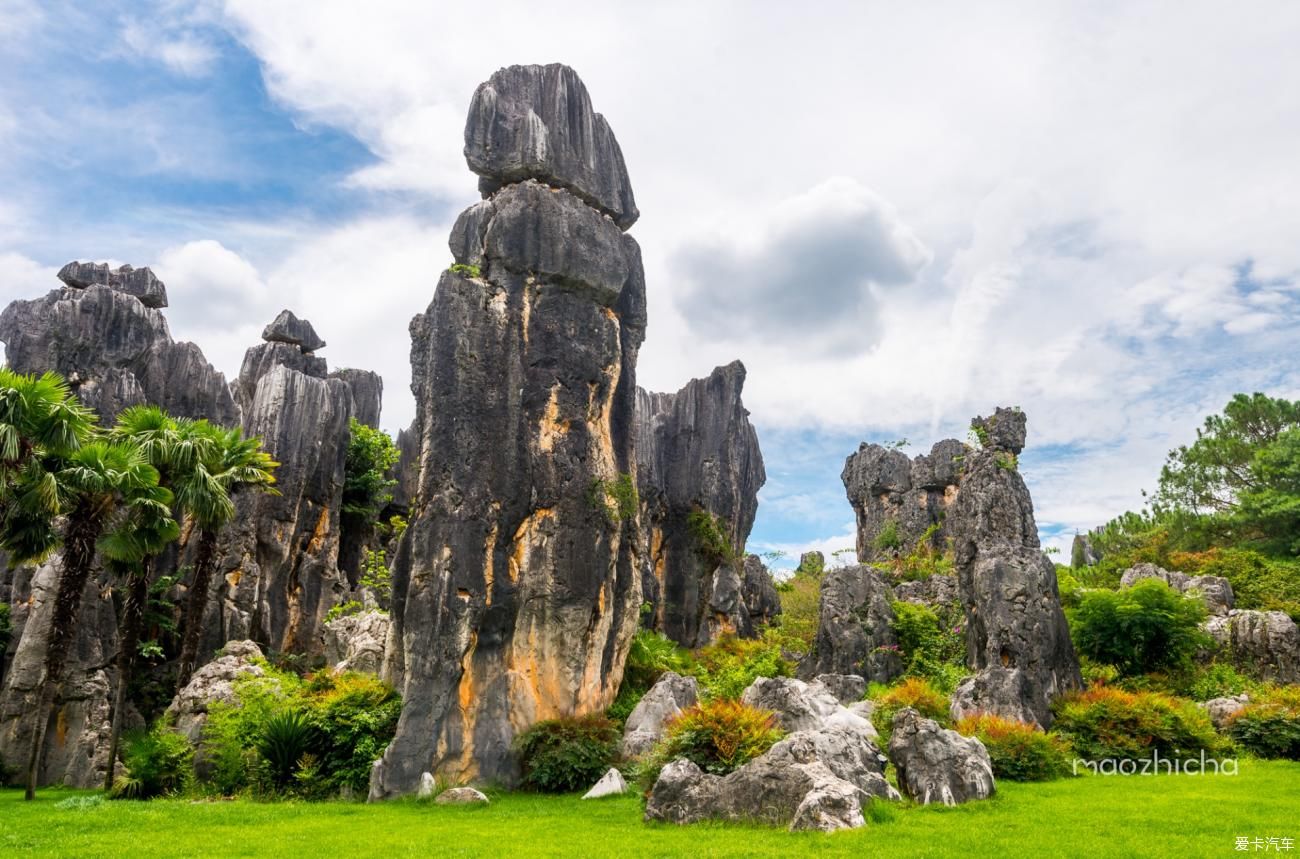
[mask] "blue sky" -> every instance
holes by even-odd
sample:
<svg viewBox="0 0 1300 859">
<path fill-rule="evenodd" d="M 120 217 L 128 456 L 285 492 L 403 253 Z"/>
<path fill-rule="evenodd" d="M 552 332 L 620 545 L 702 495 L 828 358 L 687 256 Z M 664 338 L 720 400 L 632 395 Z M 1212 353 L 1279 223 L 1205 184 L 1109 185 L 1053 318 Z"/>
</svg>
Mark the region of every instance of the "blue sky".
<svg viewBox="0 0 1300 859">
<path fill-rule="evenodd" d="M 749 367 L 746 394 L 770 473 L 750 549 L 839 549 L 852 544 L 852 516 L 838 479 L 844 458 L 862 441 L 908 439 L 915 454 L 998 405 L 1021 405 L 1030 417 L 1030 446 L 1021 462 L 1050 544 L 1140 503 L 1167 452 L 1239 389 L 1298 397 L 1296 348 L 1300 237 L 1300 90 L 1282 83 L 1300 79 L 1300 11 L 1288 3 L 1253 3 L 1248 18 L 1221 4 L 822 4 L 815 16 L 781 3 L 645 4 L 246 2 L 52 3 L 0 0 L 0 302 L 44 292 L 70 258 L 150 264 L 168 283 L 173 334 L 196 342 L 230 376 L 266 321 L 286 305 L 314 321 L 332 365 L 379 369 L 387 381 L 384 423 L 393 430 L 410 420 L 407 320 L 429 302 L 453 217 L 478 196 L 460 152 L 465 109 L 475 85 L 506 63 L 565 61 L 579 70 L 623 145 L 643 216 L 632 232 L 644 249 L 652 320 L 638 373 L 644 386 L 668 391 L 737 357 Z"/>
</svg>

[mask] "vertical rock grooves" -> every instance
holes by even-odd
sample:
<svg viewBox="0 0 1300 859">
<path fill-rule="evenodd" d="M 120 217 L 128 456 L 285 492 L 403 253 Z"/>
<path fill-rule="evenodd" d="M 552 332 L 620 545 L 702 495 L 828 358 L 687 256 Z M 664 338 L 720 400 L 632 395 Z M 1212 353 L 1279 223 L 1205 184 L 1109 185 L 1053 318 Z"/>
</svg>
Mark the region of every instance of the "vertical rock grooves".
<svg viewBox="0 0 1300 859">
<path fill-rule="evenodd" d="M 707 644 L 723 631 L 751 633 L 750 613 L 765 614 L 756 606 L 746 606 L 741 584 L 748 569 L 761 585 L 760 563 L 756 557 L 746 567 L 739 555 L 750 533 L 757 510 L 757 493 L 767 479 L 758 440 L 741 398 L 746 372 L 740 361 L 715 369 L 707 378 L 693 380 L 676 393 L 651 393 L 638 389 L 636 414 L 637 428 L 638 488 L 643 506 L 644 547 L 643 598 L 652 605 L 651 626 L 688 648 Z M 701 516 L 709 516 L 733 557 L 719 557 L 700 541 Z"/>
<path fill-rule="evenodd" d="M 417 400 L 418 479 L 410 519 L 393 563 L 393 606 L 386 672 L 403 693 L 404 707 L 395 738 L 372 775 L 372 798 L 415 791 L 425 770 L 454 781 L 474 778 L 509 783 L 519 775 L 510 746 L 517 733 L 541 719 L 599 711 L 613 701 L 640 605 L 638 510 L 626 500 L 636 478 L 633 436 L 636 358 L 645 328 L 645 290 L 639 248 L 609 215 L 613 206 L 592 207 L 614 182 L 630 205 L 631 193 L 616 142 L 590 104 L 585 88 L 572 70 L 556 65 L 503 68 L 476 93 L 466 131 L 466 159 L 482 177 L 487 199 L 462 213 L 450 237 L 456 265 L 441 276 L 428 310 L 411 321 L 413 392 Z M 581 148 L 583 138 L 561 133 L 561 122 L 607 129 L 595 148 Z M 526 171 L 500 165 L 531 164 Z"/>
</svg>

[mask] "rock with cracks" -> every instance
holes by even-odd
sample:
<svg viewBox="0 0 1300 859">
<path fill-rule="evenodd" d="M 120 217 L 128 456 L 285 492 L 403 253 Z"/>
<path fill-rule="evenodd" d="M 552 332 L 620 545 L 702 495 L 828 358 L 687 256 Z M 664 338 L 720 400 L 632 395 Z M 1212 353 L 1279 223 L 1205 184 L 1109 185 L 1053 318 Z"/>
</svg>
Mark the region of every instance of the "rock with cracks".
<svg viewBox="0 0 1300 859">
<path fill-rule="evenodd" d="M 1026 433 L 1025 416 L 1018 410 L 999 408 L 992 417 L 974 419 L 971 427 L 984 446 L 966 454 L 960 487 L 947 517 L 947 527 L 952 537 L 959 590 L 967 625 L 968 664 L 976 673 L 961 682 L 953 696 L 954 712 L 986 712 L 1050 727 L 1052 700 L 1063 693 L 1081 688 L 1082 679 L 1059 596 L 1054 566 L 1041 550 L 1029 492 L 1017 468 Z"/>
<path fill-rule="evenodd" d="M 1240 670 L 1261 680 L 1284 684 L 1300 683 L 1300 628 L 1286 613 L 1279 611 L 1232 610 L 1228 614 L 1209 618 L 1203 627 L 1224 655 Z"/>
<path fill-rule="evenodd" d="M 767 480 L 757 437 L 741 398 L 747 371 L 739 361 L 716 369 L 706 378 L 693 380 L 676 393 L 637 392 L 636 421 L 639 496 L 642 504 L 645 553 L 642 586 L 645 601 L 651 606 L 649 625 L 686 647 L 706 646 L 724 633 L 753 636 L 756 622 L 768 621 L 780 609 L 770 575 L 756 556 L 738 559 L 736 553 L 749 537 L 757 509 L 757 493 Z"/>
<path fill-rule="evenodd" d="M 695 677 L 684 677 L 670 671 L 664 673 L 639 701 L 625 721 L 622 748 L 623 755 L 628 758 L 637 757 L 648 753 L 661 738 L 667 722 L 699 701 L 699 687 Z"/>
<path fill-rule="evenodd" d="M 607 127 L 584 149 L 567 136 L 592 118 L 581 82 L 562 67 L 511 67 L 496 74 L 475 96 L 465 138 L 471 166 L 486 178 L 487 199 L 461 214 L 450 243 L 457 266 L 442 274 L 428 309 L 412 321 L 412 375 L 420 469 L 410 522 L 395 552 L 386 675 L 402 693 L 404 706 L 396 733 L 372 779 L 373 797 L 411 793 L 425 770 L 452 784 L 475 779 L 511 784 L 520 777 L 512 740 L 538 720 L 603 712 L 615 698 L 640 609 L 639 513 L 630 496 L 637 476 L 634 450 L 635 366 L 645 327 L 645 289 L 639 246 L 593 204 L 610 187 L 593 177 L 622 176 L 622 163 Z"/>
<path fill-rule="evenodd" d="M 1230 583 L 1226 578 L 1209 575 L 1190 576 L 1177 571 L 1170 571 L 1151 563 L 1142 563 L 1125 570 L 1121 576 L 1120 585 L 1124 588 L 1130 587 L 1143 579 L 1154 579 L 1165 582 L 1170 588 L 1180 593 L 1199 596 L 1205 603 L 1208 612 L 1212 615 L 1227 616 L 1235 606 L 1234 594 Z"/>
<path fill-rule="evenodd" d="M 920 547 L 942 552 L 949 536 L 945 517 L 956 495 L 963 470 L 967 446 L 956 440 L 943 440 L 934 445 L 930 453 L 910 459 L 898 448 L 863 443 L 857 452 L 846 459 L 841 478 L 857 519 L 856 546 L 859 561 L 866 562 L 899 553 L 906 554 Z"/>
<path fill-rule="evenodd" d="M 924 718 L 913 708 L 904 708 L 895 715 L 889 745 L 889 758 L 896 768 L 899 788 L 903 794 L 920 804 L 940 803 L 951 806 L 991 796 L 996 789 L 988 751 L 978 739 L 965 737 L 954 731 L 941 728 L 935 721 Z"/>
<path fill-rule="evenodd" d="M 830 569 L 822 580 L 818 611 L 818 626 L 811 650 L 800 664 L 798 672 L 800 677 L 810 678 L 820 674 L 854 674 L 873 682 L 888 682 L 902 674 L 903 666 L 894 629 L 893 592 L 878 571 L 864 564 Z"/>
</svg>

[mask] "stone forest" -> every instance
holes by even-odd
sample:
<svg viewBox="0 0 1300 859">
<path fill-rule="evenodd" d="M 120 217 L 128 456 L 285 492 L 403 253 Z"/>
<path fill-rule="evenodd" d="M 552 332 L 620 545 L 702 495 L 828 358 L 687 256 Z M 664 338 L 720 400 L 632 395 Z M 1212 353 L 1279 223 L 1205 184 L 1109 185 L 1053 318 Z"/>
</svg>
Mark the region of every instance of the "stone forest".
<svg viewBox="0 0 1300 859">
<path fill-rule="evenodd" d="M 1017 835 L 997 809 L 1054 819 L 1042 782 L 1059 782 L 1082 808 L 1115 789 L 1131 809 L 1175 782 L 1100 779 L 1151 765 L 1241 768 L 1236 781 L 1296 806 L 1300 729 L 1300 562 L 1295 560 L 1300 403 L 1242 394 L 1165 468 L 1159 503 L 1077 535 L 1071 559 L 1045 553 L 1019 457 L 1032 440 L 1032 417 L 1009 403 L 988 403 L 965 439 L 941 440 L 922 456 L 874 443 L 844 451 L 843 487 L 857 520 L 851 560 L 805 552 L 793 573 L 746 549 L 767 473 L 743 397 L 748 372 L 740 360 L 708 370 L 674 393 L 638 387 L 638 353 L 650 325 L 634 192 L 618 140 L 574 70 L 559 64 L 502 67 L 472 93 L 463 152 L 483 198 L 458 216 L 448 240 L 452 264 L 430 281 L 430 302 L 409 324 L 414 422 L 393 440 L 379 429 L 385 384 L 375 371 L 329 367 L 327 337 L 289 307 L 269 321 L 232 381 L 168 329 L 168 289 L 149 267 L 69 261 L 48 293 L 13 300 L 0 316 L 7 368 L 0 372 L 0 773 L 11 786 L 0 820 L 0 845 L 31 846 L 3 829 L 33 796 L 97 815 L 105 808 L 241 802 L 250 809 L 400 809 L 388 835 L 427 819 L 427 853 L 475 843 L 498 805 L 522 826 L 561 801 L 591 842 L 552 822 L 567 845 L 482 846 L 485 855 L 601 855 L 620 838 L 600 831 L 612 814 L 644 834 L 647 856 L 697 851 L 674 833 L 721 838 L 751 856 L 815 850 L 826 832 L 921 827 L 959 851 L 968 825 L 1015 853 Z M 1295 838 L 1265 807 L 1217 845 L 1231 851 L 1234 835 Z M 1196 513 L 1196 496 L 1217 493 L 1216 474 L 1242 519 Z M 228 841 L 183 855 L 248 855 Z M 62 855 L 114 855 L 90 840 Z M 1202 807 L 1249 801 L 1242 786 Z M 1135 855 L 1122 839 L 1093 854 Z M 926 814 L 924 806 L 961 806 L 970 814 Z M 951 855 L 930 842 L 906 855 Z M 362 855 L 362 832 L 340 854 Z"/>
</svg>

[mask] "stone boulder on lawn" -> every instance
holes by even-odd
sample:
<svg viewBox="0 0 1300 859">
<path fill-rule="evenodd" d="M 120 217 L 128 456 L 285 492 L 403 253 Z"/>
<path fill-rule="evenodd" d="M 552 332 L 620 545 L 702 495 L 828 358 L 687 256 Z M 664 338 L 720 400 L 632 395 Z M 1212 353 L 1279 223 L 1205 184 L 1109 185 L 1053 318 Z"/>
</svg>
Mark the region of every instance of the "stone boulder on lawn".
<svg viewBox="0 0 1300 859">
<path fill-rule="evenodd" d="M 626 720 L 622 745 L 623 755 L 628 758 L 637 757 L 648 752 L 662 736 L 665 724 L 685 709 L 697 703 L 699 698 L 699 688 L 695 677 L 684 677 L 671 671 L 665 673 L 641 699 Z"/>
<path fill-rule="evenodd" d="M 919 804 L 941 803 L 951 806 L 991 796 L 996 789 L 988 751 L 978 739 L 965 737 L 954 731 L 942 728 L 933 720 L 925 719 L 913 708 L 904 708 L 895 715 L 889 746 L 889 758 L 896 767 L 899 790 Z"/>
<path fill-rule="evenodd" d="M 166 715 L 174 718 L 177 731 L 194 743 L 199 739 L 211 705 L 217 703 L 233 704 L 237 702 L 234 687 L 236 679 L 244 675 L 259 677 L 266 673 L 261 663 L 264 659 L 262 651 L 252 640 L 227 642 L 219 656 L 196 671 L 188 684 L 180 690 L 167 708 Z"/>
</svg>

